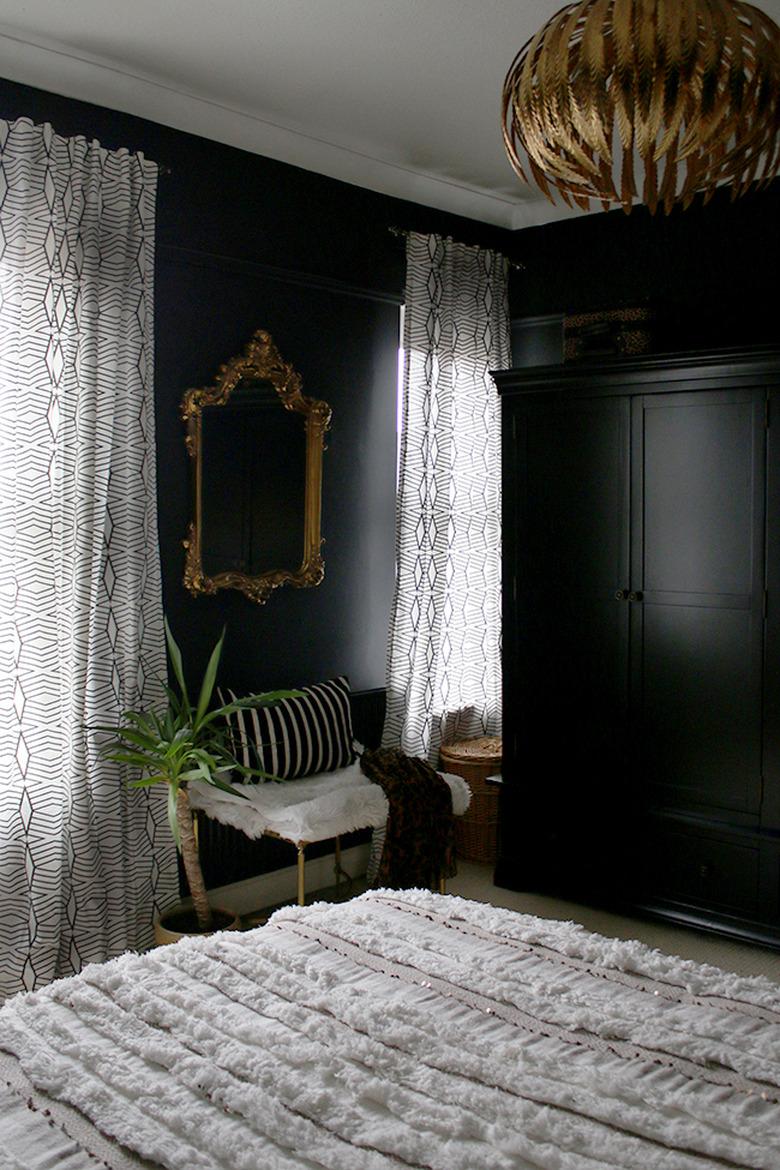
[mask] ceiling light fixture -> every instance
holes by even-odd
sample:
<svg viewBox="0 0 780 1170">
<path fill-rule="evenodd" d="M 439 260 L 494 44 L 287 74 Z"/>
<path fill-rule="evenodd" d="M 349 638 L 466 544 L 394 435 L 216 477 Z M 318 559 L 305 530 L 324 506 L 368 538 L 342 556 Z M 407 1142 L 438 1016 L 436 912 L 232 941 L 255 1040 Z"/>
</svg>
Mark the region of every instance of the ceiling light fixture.
<svg viewBox="0 0 780 1170">
<path fill-rule="evenodd" d="M 730 185 L 733 198 L 744 193 L 753 183 L 768 183 L 780 169 L 780 29 L 765 13 L 740 0 L 583 0 L 560 9 L 518 53 L 504 82 L 502 115 L 504 143 L 511 165 L 526 182 L 526 172 L 553 203 L 553 188 L 569 203 L 588 211 L 591 200 L 622 205 L 627 213 L 638 198 L 654 213 L 660 206 L 667 213 L 679 202 L 686 208 L 699 192 L 707 201 L 719 185 Z"/>
</svg>

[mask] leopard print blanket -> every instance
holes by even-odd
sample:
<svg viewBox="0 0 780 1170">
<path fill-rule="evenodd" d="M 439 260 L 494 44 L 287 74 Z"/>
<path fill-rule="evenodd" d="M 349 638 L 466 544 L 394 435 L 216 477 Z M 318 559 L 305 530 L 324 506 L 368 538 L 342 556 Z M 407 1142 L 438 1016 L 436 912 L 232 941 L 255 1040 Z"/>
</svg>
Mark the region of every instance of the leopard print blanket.
<svg viewBox="0 0 780 1170">
<path fill-rule="evenodd" d="M 454 827 L 450 789 L 440 775 L 424 760 L 406 755 L 398 749 L 365 750 L 361 758 L 361 769 L 368 778 L 383 789 L 389 804 L 389 813 L 383 851 L 373 886 L 398 889 L 421 888 L 437 888 L 440 879 L 454 876 L 456 872 L 454 845 Z"/>
</svg>

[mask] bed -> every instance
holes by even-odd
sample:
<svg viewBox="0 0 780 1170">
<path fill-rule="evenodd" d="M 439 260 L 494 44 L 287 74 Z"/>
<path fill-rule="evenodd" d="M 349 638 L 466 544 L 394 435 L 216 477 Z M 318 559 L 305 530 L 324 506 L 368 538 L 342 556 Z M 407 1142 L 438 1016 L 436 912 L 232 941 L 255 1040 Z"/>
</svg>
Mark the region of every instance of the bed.
<svg viewBox="0 0 780 1170">
<path fill-rule="evenodd" d="M 316 1170 L 590 1170 L 619 1167 L 635 1170 L 776 1169 L 780 1164 L 780 986 L 663 955 L 640 944 L 603 938 L 573 924 L 544 920 L 424 891 L 379 890 L 345 903 L 284 907 L 262 929 L 187 940 L 140 956 L 129 954 L 8 1002 L 0 1011 L 0 1042 L 5 1099 L 18 1105 L 1 1113 L 0 1165 L 38 1169 L 33 1151 L 21 1162 L 8 1135 L 24 1110 L 31 1124 L 46 1116 L 51 1141 L 72 1133 L 71 1160 L 89 1151 L 115 1170 L 158 1164 L 173 1170 Z M 47 1165 L 83 1170 L 81 1162 L 62 1160 Z"/>
</svg>

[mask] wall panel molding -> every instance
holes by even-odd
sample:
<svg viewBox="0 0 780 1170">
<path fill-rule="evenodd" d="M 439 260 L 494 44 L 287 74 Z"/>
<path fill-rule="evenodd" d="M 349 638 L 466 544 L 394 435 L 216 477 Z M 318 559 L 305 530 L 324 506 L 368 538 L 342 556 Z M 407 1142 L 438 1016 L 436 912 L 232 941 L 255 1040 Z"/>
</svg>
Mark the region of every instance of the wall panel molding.
<svg viewBox="0 0 780 1170">
<path fill-rule="evenodd" d="M 157 246 L 158 255 L 165 260 L 184 265 L 217 269 L 222 272 L 233 272 L 341 295 L 353 296 L 363 299 L 398 305 L 403 305 L 403 295 L 356 285 L 338 279 L 281 267 L 250 260 L 160 242 Z"/>
</svg>

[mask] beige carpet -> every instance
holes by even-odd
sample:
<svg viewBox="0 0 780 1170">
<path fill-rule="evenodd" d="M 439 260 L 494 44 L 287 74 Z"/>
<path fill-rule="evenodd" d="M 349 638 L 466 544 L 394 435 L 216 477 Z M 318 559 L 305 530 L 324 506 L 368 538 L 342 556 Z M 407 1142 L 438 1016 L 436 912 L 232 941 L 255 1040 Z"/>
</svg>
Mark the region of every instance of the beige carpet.
<svg viewBox="0 0 780 1170">
<path fill-rule="evenodd" d="M 733 941 L 726 938 L 674 925 L 627 917 L 575 903 L 536 894 L 509 891 L 495 886 L 492 879 L 493 866 L 458 861 L 459 874 L 448 885 L 448 893 L 546 918 L 579 922 L 588 929 L 610 937 L 633 938 L 666 952 L 717 966 L 729 971 L 747 975 L 763 975 L 780 984 L 780 953 L 761 946 Z"/>
</svg>

